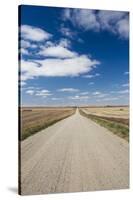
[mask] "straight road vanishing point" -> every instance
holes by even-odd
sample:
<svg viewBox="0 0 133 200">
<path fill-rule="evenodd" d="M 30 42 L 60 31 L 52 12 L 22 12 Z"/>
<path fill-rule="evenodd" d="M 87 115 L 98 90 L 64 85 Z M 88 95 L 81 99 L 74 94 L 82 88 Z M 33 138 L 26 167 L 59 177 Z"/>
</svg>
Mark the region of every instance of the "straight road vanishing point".
<svg viewBox="0 0 133 200">
<path fill-rule="evenodd" d="M 128 142 L 112 133 L 103 127 L 100 126 L 94 122 L 80 115 L 78 109 L 75 114 L 45 129 L 21 142 L 21 194 L 25 195 L 36 194 L 70 192 L 75 192 L 99 190 L 129 188 L 129 149 Z"/>
</svg>

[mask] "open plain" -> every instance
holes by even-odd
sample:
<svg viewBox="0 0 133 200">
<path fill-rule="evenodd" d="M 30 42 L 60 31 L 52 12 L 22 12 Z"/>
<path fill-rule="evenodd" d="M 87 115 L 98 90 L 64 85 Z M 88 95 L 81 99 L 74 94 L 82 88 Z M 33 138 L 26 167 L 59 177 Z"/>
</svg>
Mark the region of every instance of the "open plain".
<svg viewBox="0 0 133 200">
<path fill-rule="evenodd" d="M 20 129 L 21 134 L 19 135 L 21 135 L 20 139 L 23 140 L 41 130 L 48 127 L 49 126 L 60 120 L 65 118 L 75 113 L 75 108 L 67 107 L 22 107 L 20 110 L 20 117 L 21 131 Z"/>
</svg>

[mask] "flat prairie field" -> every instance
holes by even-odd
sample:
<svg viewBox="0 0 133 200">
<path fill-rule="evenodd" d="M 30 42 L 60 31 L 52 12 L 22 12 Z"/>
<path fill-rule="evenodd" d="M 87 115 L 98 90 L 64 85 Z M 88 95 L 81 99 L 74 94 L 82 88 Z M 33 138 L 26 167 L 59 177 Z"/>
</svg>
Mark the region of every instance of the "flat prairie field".
<svg viewBox="0 0 133 200">
<path fill-rule="evenodd" d="M 120 118 L 125 119 L 129 119 L 129 107 L 125 106 L 122 106 L 118 107 L 86 107 L 81 109 L 87 113 L 87 114 L 91 114 L 99 116 L 107 117 Z"/>
<path fill-rule="evenodd" d="M 51 125 L 58 121 L 74 114 L 76 109 L 72 107 L 24 107 L 20 108 L 20 140 L 24 140 L 25 139 L 31 135 L 34 134 L 39 131 L 46 128 Z"/>
</svg>

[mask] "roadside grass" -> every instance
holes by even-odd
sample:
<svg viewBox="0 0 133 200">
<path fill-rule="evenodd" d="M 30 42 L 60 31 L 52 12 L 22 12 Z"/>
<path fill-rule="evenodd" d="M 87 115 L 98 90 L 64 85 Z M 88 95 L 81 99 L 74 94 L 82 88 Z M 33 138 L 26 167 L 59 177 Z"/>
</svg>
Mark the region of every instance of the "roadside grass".
<svg viewBox="0 0 133 200">
<path fill-rule="evenodd" d="M 80 109 L 79 110 L 80 114 L 88 118 L 89 118 L 95 122 L 111 131 L 111 132 L 124 139 L 127 141 L 129 141 L 129 127 L 124 124 L 116 122 L 109 120 L 109 117 L 108 119 L 104 119 L 99 116 L 94 115 L 85 113 L 85 112 Z"/>
<path fill-rule="evenodd" d="M 40 111 L 40 115 L 36 117 L 36 112 L 33 111 L 33 113 L 31 112 L 27 114 L 29 115 L 27 119 L 26 116 L 21 113 L 21 120 L 20 127 L 21 125 L 20 132 L 20 140 L 23 140 L 32 135 L 35 134 L 40 131 L 52 125 L 57 122 L 66 118 L 74 114 L 76 109 L 62 110 L 58 109 L 60 110 L 52 110 L 52 112 L 51 112 L 48 110 Z"/>
</svg>

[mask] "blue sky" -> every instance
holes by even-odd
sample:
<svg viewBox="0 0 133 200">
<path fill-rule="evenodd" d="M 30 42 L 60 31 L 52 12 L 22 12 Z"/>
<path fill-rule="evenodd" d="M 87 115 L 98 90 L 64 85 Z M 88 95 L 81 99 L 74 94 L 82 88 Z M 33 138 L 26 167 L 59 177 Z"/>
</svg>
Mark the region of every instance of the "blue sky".
<svg viewBox="0 0 133 200">
<path fill-rule="evenodd" d="M 19 19 L 20 37 L 20 57 L 21 79 L 21 104 L 27 106 L 48 106 L 81 105 L 109 105 L 128 104 L 129 98 L 129 17 L 127 12 L 126 12 L 80 9 L 58 8 L 33 6 L 21 6 L 19 10 L 21 14 Z"/>
</svg>

